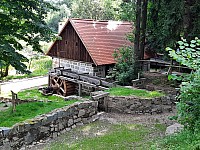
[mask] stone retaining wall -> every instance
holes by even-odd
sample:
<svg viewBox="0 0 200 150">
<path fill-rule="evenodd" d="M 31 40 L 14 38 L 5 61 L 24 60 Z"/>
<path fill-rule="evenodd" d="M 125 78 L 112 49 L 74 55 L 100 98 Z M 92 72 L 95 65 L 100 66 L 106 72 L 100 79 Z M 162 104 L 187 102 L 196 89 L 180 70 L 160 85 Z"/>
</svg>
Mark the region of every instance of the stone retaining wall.
<svg viewBox="0 0 200 150">
<path fill-rule="evenodd" d="M 133 97 L 122 97 L 124 96 L 116 97 L 110 96 L 107 101 L 107 108 L 108 112 L 126 113 L 131 114 L 156 114 L 166 112 L 171 112 L 175 106 L 174 99 L 168 96 L 161 97 L 157 98 L 148 99 Z"/>
<path fill-rule="evenodd" d="M 174 95 L 166 96 L 161 97 L 157 98 L 148 99 L 135 97 L 131 96 L 109 96 L 109 93 L 100 91 L 102 92 L 93 92 L 92 94 L 92 98 L 94 101 L 98 101 L 99 105 L 98 104 L 98 109 L 108 112 L 120 113 L 137 114 L 156 114 L 166 112 L 170 112 L 174 109 L 176 100 Z"/>
<path fill-rule="evenodd" d="M 98 119 L 97 110 L 98 102 L 92 101 L 87 101 L 83 102 L 79 102 L 75 103 L 72 105 L 57 109 L 47 114 L 39 116 L 33 119 L 27 120 L 25 122 L 17 124 L 10 128 L 8 128 L 0 127 L 0 148 L 1 150 L 6 149 L 11 149 L 16 150 L 31 144 L 36 144 L 41 141 L 51 138 L 57 137 L 60 134 L 68 131 L 77 126 L 80 126 L 84 124 L 92 122 Z"/>
</svg>

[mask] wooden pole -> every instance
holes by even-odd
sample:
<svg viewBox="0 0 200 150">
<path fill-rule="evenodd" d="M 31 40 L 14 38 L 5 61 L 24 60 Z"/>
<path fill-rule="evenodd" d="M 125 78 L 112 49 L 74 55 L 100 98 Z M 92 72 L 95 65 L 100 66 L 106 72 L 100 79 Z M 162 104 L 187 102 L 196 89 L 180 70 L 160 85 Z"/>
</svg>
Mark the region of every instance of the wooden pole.
<svg viewBox="0 0 200 150">
<path fill-rule="evenodd" d="M 17 94 L 12 91 L 11 90 L 12 96 L 12 112 L 15 112 L 16 110 L 16 101 L 17 95 L 16 97 Z"/>
<path fill-rule="evenodd" d="M 81 96 L 82 94 L 82 84 L 79 84 L 78 95 Z"/>
</svg>

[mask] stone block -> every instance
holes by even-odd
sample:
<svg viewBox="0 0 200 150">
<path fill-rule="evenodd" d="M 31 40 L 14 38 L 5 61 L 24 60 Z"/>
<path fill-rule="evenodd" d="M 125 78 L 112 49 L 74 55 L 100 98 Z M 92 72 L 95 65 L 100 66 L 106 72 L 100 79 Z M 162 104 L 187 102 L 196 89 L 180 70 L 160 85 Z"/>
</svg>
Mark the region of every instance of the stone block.
<svg viewBox="0 0 200 150">
<path fill-rule="evenodd" d="M 72 125 L 71 129 L 72 127 L 72 129 L 76 128 L 76 125 L 74 125 L 76 124 Z"/>
<path fill-rule="evenodd" d="M 82 120 L 83 124 L 87 124 L 88 122 L 88 118 L 82 118 Z"/>
<path fill-rule="evenodd" d="M 13 137 L 12 140 L 14 141 L 18 141 L 20 139 L 17 137 Z"/>
<path fill-rule="evenodd" d="M 93 111 L 89 113 L 89 116 L 92 116 L 96 114 L 98 112 L 95 111 Z"/>
<path fill-rule="evenodd" d="M 160 98 L 153 98 L 152 101 L 152 103 L 157 105 L 162 104 L 162 99 Z"/>
<path fill-rule="evenodd" d="M 7 136 L 11 130 L 11 128 L 5 127 L 0 127 L 1 133 L 2 131 L 3 136 Z"/>
<path fill-rule="evenodd" d="M 61 123 L 59 123 L 59 131 L 60 131 L 64 129 L 64 125 Z"/>
<path fill-rule="evenodd" d="M 65 129 L 67 132 L 71 130 L 71 128 L 67 128 Z"/>
<path fill-rule="evenodd" d="M 68 127 L 72 126 L 74 124 L 74 120 L 73 119 L 69 119 L 68 122 Z"/>
<path fill-rule="evenodd" d="M 81 126 L 85 125 L 81 122 L 77 123 L 76 122 L 76 126 Z"/>
<path fill-rule="evenodd" d="M 50 131 L 50 127 L 43 126 L 42 125 L 39 129 L 41 133 L 48 133 Z"/>
<path fill-rule="evenodd" d="M 74 123 L 77 123 L 81 121 L 81 118 L 78 118 L 74 120 Z"/>
<path fill-rule="evenodd" d="M 57 132 L 54 132 L 52 135 L 53 138 L 56 138 L 58 136 Z"/>
<path fill-rule="evenodd" d="M 81 109 L 80 111 L 79 109 L 78 117 L 84 116 L 86 113 L 87 112 L 83 109 Z"/>
<path fill-rule="evenodd" d="M 162 107 L 162 111 L 165 112 L 171 112 L 172 110 L 172 106 L 167 105 L 163 105 Z"/>
<path fill-rule="evenodd" d="M 168 135 L 170 135 L 181 131 L 182 129 L 183 131 L 184 126 L 180 124 L 176 123 L 172 125 L 167 127 L 165 134 Z"/>
</svg>

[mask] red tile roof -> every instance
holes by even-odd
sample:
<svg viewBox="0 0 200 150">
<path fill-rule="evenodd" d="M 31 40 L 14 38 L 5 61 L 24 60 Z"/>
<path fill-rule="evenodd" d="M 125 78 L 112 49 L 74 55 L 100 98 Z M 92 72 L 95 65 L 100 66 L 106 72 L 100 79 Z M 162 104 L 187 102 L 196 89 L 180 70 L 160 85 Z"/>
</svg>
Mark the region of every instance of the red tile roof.
<svg viewBox="0 0 200 150">
<path fill-rule="evenodd" d="M 126 39 L 126 35 L 132 32 L 132 25 L 130 22 L 114 21 L 98 21 L 92 20 L 74 19 L 70 19 L 65 23 L 71 22 L 72 25 L 76 31 L 86 48 L 92 59 L 96 65 L 100 65 L 111 64 L 115 63 L 115 61 L 112 55 L 114 52 L 114 50 L 125 45 L 131 45 L 131 42 Z M 62 28 L 64 29 L 66 25 Z"/>
</svg>

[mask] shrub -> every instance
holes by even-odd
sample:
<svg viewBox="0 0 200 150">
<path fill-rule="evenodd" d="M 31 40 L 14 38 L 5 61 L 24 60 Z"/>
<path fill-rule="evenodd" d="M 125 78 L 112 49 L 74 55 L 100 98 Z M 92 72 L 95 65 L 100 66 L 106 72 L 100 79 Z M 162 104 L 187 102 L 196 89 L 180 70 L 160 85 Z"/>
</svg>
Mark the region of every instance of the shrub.
<svg viewBox="0 0 200 150">
<path fill-rule="evenodd" d="M 180 103 L 179 101 L 177 105 L 178 114 L 178 118 L 179 122 L 185 125 L 185 127 L 192 131 L 199 130 L 200 128 L 199 123 L 200 125 L 200 72 L 200 41 L 198 38 L 194 38 L 196 39 L 188 43 L 184 38 L 183 40 L 178 42 L 179 46 L 179 51 L 176 51 L 170 48 L 165 49 L 169 51 L 169 55 L 178 62 L 192 69 L 191 73 L 189 74 L 184 74 L 180 76 L 173 75 L 169 77 L 175 80 L 181 80 L 182 82 L 180 88 L 180 94 L 178 98 L 180 99 Z"/>
<path fill-rule="evenodd" d="M 116 63 L 114 67 L 112 72 L 112 76 L 118 81 L 120 85 L 129 85 L 133 82 L 130 82 L 137 77 L 137 68 L 135 64 L 134 54 L 133 49 L 132 47 L 123 47 L 116 50 L 115 51 L 113 55 L 114 59 L 115 59 Z"/>
</svg>

